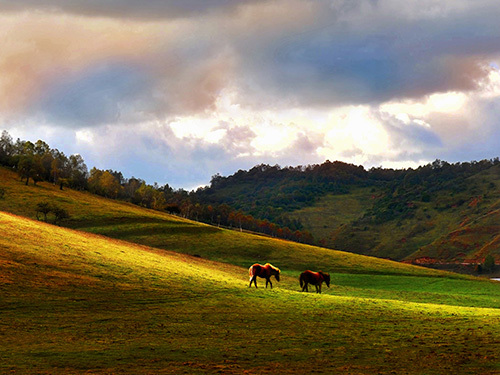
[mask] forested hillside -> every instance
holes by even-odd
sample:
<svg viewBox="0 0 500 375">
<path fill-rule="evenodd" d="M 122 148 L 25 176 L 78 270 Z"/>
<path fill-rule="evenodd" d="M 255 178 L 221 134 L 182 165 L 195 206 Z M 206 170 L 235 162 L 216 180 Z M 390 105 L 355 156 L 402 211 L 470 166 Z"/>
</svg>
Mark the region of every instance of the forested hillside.
<svg viewBox="0 0 500 375">
<path fill-rule="evenodd" d="M 289 168 L 261 165 L 228 177 L 214 176 L 211 186 L 196 193 L 201 201 L 225 203 L 261 218 L 265 218 L 283 225 L 292 220 L 299 220 L 304 228 L 312 233 L 317 243 L 332 248 L 400 260 L 416 260 L 432 264 L 438 261 L 482 263 L 489 253 L 499 259 L 496 236 L 500 235 L 500 229 L 491 218 L 500 203 L 500 165 L 498 159 L 452 164 L 439 160 L 416 169 L 397 170 L 377 168 L 366 170 L 362 167 L 339 162 L 326 162 L 320 165 Z M 487 232 L 461 245 L 447 243 L 448 234 L 461 228 L 466 231 Z M 490 218 L 486 230 L 481 223 L 486 223 L 486 218 Z M 446 251 L 435 250 L 446 247 Z"/>
</svg>

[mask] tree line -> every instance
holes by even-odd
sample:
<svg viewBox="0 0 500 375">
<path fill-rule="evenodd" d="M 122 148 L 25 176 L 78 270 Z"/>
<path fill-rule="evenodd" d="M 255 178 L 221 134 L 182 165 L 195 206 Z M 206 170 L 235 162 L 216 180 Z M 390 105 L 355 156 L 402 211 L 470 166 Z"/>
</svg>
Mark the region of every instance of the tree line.
<svg viewBox="0 0 500 375">
<path fill-rule="evenodd" d="M 18 139 L 14 143 L 7 131 L 3 131 L 0 140 L 0 165 L 13 168 L 17 171 L 21 178 L 27 185 L 31 179 L 35 185 L 41 181 L 48 181 L 60 185 L 61 190 L 65 186 L 80 190 L 86 189 L 88 172 L 86 166 L 82 157 L 78 154 L 67 156 L 59 150 L 50 148 L 46 142 L 39 140 L 35 143 Z"/>
<path fill-rule="evenodd" d="M 97 195 L 112 199 L 127 201 L 140 206 L 160 211 L 164 211 L 191 219 L 219 226 L 262 233 L 267 235 L 305 243 L 313 243 L 314 239 L 310 232 L 302 230 L 302 224 L 297 220 L 284 220 L 285 225 L 279 225 L 266 219 L 257 218 L 239 209 L 235 209 L 225 202 L 217 203 L 203 202 L 195 191 L 189 192 L 183 189 L 174 189 L 167 184 L 161 186 L 156 183 L 151 185 L 139 178 L 125 178 L 121 172 L 112 170 L 101 170 L 94 167 L 89 171 L 81 155 L 77 154 L 67 156 L 62 152 L 49 146 L 46 142 L 39 140 L 34 143 L 17 139 L 15 142 L 7 131 L 3 131 L 0 140 L 0 165 L 16 170 L 21 179 L 27 185 L 31 182 L 35 185 L 42 180 L 58 185 L 61 190 L 67 187 L 79 190 L 85 190 Z M 57 209 L 45 207 L 37 207 L 37 216 L 40 212 L 47 221 L 47 210 L 58 213 Z M 60 219 L 60 214 L 55 214 L 56 219 Z"/>
<path fill-rule="evenodd" d="M 225 203 L 257 217 L 281 224 L 286 220 L 288 213 L 312 205 L 327 194 L 348 194 L 354 187 L 371 187 L 378 191 L 384 191 L 383 197 L 377 199 L 373 209 L 366 215 L 376 222 L 384 222 L 412 213 L 412 201 L 429 201 L 434 193 L 441 190 L 454 192 L 462 190 L 466 178 L 500 163 L 499 158 L 489 160 L 449 163 L 439 159 L 415 169 L 410 168 L 397 170 L 378 167 L 367 170 L 362 166 L 358 166 L 338 161 L 333 162 L 327 161 L 321 164 L 283 168 L 278 165 L 273 166 L 264 164 L 258 165 L 247 171 L 240 170 L 231 176 L 225 177 L 213 175 L 210 186 L 200 189 L 196 193 L 197 197 L 203 201 L 215 204 Z"/>
</svg>

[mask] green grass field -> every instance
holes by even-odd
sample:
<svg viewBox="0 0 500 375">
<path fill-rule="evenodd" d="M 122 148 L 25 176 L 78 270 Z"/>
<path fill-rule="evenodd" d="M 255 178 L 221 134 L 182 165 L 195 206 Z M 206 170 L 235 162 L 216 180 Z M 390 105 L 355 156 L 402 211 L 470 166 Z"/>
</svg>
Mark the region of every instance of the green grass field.
<svg viewBox="0 0 500 375">
<path fill-rule="evenodd" d="M 264 373 L 387 374 L 495 374 L 500 372 L 500 283 L 421 268 L 393 262 L 210 227 L 168 215 L 70 190 L 61 191 L 51 185 L 25 186 L 9 174 L 0 182 L 7 191 L 0 203 L 0 260 L 0 373 L 34 374 L 189 373 L 260 374 Z M 65 224 L 79 230 L 64 228 L 32 220 L 36 201 L 50 199 L 68 210 L 73 218 Z M 333 284 L 320 295 L 299 292 L 298 274 L 308 268 L 330 271 Z M 274 289 L 265 289 L 263 279 L 258 279 L 259 289 L 248 288 L 248 265 L 268 261 L 281 268 L 283 275 L 279 283 L 273 280 Z"/>
</svg>

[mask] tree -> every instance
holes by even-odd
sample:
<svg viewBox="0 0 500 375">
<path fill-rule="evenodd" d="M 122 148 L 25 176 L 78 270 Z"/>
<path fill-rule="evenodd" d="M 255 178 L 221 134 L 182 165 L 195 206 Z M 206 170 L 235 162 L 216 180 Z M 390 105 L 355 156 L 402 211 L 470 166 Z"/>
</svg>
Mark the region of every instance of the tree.
<svg viewBox="0 0 500 375">
<path fill-rule="evenodd" d="M 35 156 L 40 159 L 40 163 L 43 169 L 43 174 L 41 177 L 46 181 L 50 181 L 52 176 L 51 171 L 52 173 L 52 166 L 54 159 L 54 158 L 51 152 L 46 152 L 45 154 Z"/>
<path fill-rule="evenodd" d="M 93 167 L 90 172 L 90 175 L 87 182 L 89 191 L 95 194 L 102 195 L 104 195 L 104 193 L 100 183 L 100 177 L 102 176 L 103 172 L 103 171 Z"/>
<path fill-rule="evenodd" d="M 21 181 L 25 179 L 26 179 L 26 185 L 28 185 L 30 176 L 31 176 L 33 168 L 34 163 L 34 159 L 33 155 L 21 155 L 18 162 L 17 167 L 18 172 L 21 178 Z"/>
<path fill-rule="evenodd" d="M 152 200 L 152 208 L 156 210 L 164 210 L 166 207 L 167 203 L 164 194 L 160 191 L 156 189 L 154 189 Z"/>
<path fill-rule="evenodd" d="M 87 188 L 88 170 L 86 165 L 83 159 L 80 154 L 76 154 L 70 156 L 68 160 L 68 177 L 69 183 L 72 188 L 77 189 L 83 190 Z"/>
<path fill-rule="evenodd" d="M 40 202 L 37 204 L 36 211 L 36 216 L 38 220 L 40 220 L 39 213 L 43 214 L 44 218 L 44 221 L 47 222 L 47 215 L 52 211 L 52 207 L 50 203 L 48 202 Z"/>
<path fill-rule="evenodd" d="M 45 180 L 44 179 L 45 171 L 45 169 L 42 163 L 42 156 L 41 156 L 37 154 L 33 156 L 33 163 L 32 168 L 30 172 L 30 176 L 33 180 L 35 186 L 37 182 Z"/>
<path fill-rule="evenodd" d="M 154 189 L 149 185 L 148 185 L 144 182 L 142 182 L 141 186 L 136 190 L 134 200 L 138 202 L 138 204 L 139 204 L 145 207 L 150 208 L 152 207 L 154 194 Z"/>
<path fill-rule="evenodd" d="M 0 165 L 12 166 L 12 160 L 11 159 L 14 153 L 14 146 L 12 138 L 7 131 L 4 130 L 0 138 Z"/>
<path fill-rule="evenodd" d="M 138 205 L 141 201 L 135 199 L 136 195 L 135 194 L 136 192 L 141 186 L 144 181 L 133 177 L 126 182 L 122 185 L 123 187 L 123 191 L 122 191 L 124 198 L 129 200 L 133 203 Z"/>
<path fill-rule="evenodd" d="M 93 193 L 110 198 L 116 199 L 122 189 L 122 187 L 114 176 L 108 171 L 103 171 L 98 169 L 94 167 L 91 171 L 87 182 L 89 190 Z"/>
<path fill-rule="evenodd" d="M 118 195 L 122 188 L 120 184 L 115 177 L 108 171 L 106 171 L 101 174 L 99 182 L 105 197 L 116 199 Z"/>
<path fill-rule="evenodd" d="M 50 152 L 50 146 L 45 142 L 41 140 L 38 140 L 34 145 L 33 149 L 35 154 L 41 156 Z"/>
</svg>

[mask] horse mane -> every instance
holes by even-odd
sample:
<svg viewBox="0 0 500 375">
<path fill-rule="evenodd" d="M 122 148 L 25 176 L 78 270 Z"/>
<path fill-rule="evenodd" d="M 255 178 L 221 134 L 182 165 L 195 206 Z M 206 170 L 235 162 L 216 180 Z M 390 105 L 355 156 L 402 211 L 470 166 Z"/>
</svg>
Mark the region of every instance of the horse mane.
<svg viewBox="0 0 500 375">
<path fill-rule="evenodd" d="M 268 266 L 276 271 L 280 273 L 281 272 L 279 268 L 276 267 L 269 263 L 266 263 L 265 266 Z"/>
</svg>

